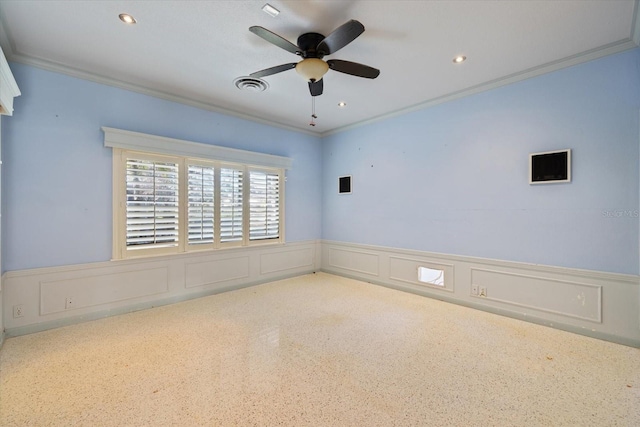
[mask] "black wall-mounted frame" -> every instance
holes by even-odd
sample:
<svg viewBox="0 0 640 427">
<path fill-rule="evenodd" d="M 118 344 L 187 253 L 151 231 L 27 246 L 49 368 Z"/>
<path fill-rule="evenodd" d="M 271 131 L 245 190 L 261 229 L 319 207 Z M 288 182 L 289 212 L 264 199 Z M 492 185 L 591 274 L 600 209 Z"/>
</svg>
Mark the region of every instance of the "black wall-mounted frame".
<svg viewBox="0 0 640 427">
<path fill-rule="evenodd" d="M 538 153 L 534 153 L 530 154 L 530 184 L 561 183 L 566 183 L 571 182 L 571 149 L 553 151 Z"/>
<path fill-rule="evenodd" d="M 351 194 L 352 190 L 352 176 L 343 176 L 339 177 L 339 194 Z"/>
</svg>

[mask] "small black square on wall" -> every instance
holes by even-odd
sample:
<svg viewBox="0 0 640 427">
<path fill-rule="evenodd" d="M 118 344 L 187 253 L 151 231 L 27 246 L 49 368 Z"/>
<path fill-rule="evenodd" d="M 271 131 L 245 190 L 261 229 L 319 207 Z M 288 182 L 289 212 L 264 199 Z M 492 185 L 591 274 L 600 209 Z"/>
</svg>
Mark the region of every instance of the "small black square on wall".
<svg viewBox="0 0 640 427">
<path fill-rule="evenodd" d="M 350 194 L 352 190 L 351 189 L 351 176 L 342 176 L 344 177 L 339 177 L 339 194 Z"/>
</svg>

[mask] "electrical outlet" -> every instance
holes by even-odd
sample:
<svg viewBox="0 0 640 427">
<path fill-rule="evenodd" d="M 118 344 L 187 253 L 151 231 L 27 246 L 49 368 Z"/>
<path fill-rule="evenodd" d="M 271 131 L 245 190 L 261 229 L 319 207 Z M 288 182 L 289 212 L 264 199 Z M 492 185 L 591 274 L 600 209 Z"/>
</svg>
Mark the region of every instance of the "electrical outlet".
<svg viewBox="0 0 640 427">
<path fill-rule="evenodd" d="M 480 288 L 479 286 L 479 296 L 482 297 L 487 297 L 487 291 L 486 287 L 481 286 Z"/>
<path fill-rule="evenodd" d="M 13 305 L 13 317 L 16 318 L 23 317 L 24 315 L 24 308 L 23 304 Z"/>
<path fill-rule="evenodd" d="M 67 297 L 65 301 L 65 309 L 68 309 L 73 308 L 74 304 L 73 298 L 71 297 Z"/>
<path fill-rule="evenodd" d="M 478 296 L 479 292 L 479 286 L 474 284 L 472 284 L 471 287 L 471 295 Z"/>
</svg>

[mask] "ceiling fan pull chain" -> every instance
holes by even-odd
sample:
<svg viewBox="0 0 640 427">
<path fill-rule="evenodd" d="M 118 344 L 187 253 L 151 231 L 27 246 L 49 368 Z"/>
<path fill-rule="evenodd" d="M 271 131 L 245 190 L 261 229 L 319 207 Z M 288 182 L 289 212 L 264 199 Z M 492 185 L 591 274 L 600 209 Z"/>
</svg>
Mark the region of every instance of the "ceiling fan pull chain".
<svg viewBox="0 0 640 427">
<path fill-rule="evenodd" d="M 311 116 L 312 118 L 310 124 L 310 126 L 314 126 L 316 125 L 315 120 L 317 117 L 317 115 L 315 113 L 315 97 L 311 96 L 312 102 L 312 112 Z"/>
</svg>

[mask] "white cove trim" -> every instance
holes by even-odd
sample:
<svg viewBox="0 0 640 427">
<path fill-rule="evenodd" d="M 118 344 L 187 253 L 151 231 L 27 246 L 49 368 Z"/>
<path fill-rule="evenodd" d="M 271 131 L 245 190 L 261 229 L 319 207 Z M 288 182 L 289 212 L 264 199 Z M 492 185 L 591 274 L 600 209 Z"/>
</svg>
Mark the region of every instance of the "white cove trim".
<svg viewBox="0 0 640 427">
<path fill-rule="evenodd" d="M 276 168 L 290 169 L 292 165 L 292 159 L 287 157 L 273 155 L 189 141 L 105 127 L 101 127 L 105 134 L 104 147 L 119 148 L 128 150 L 202 158 Z"/>
</svg>

